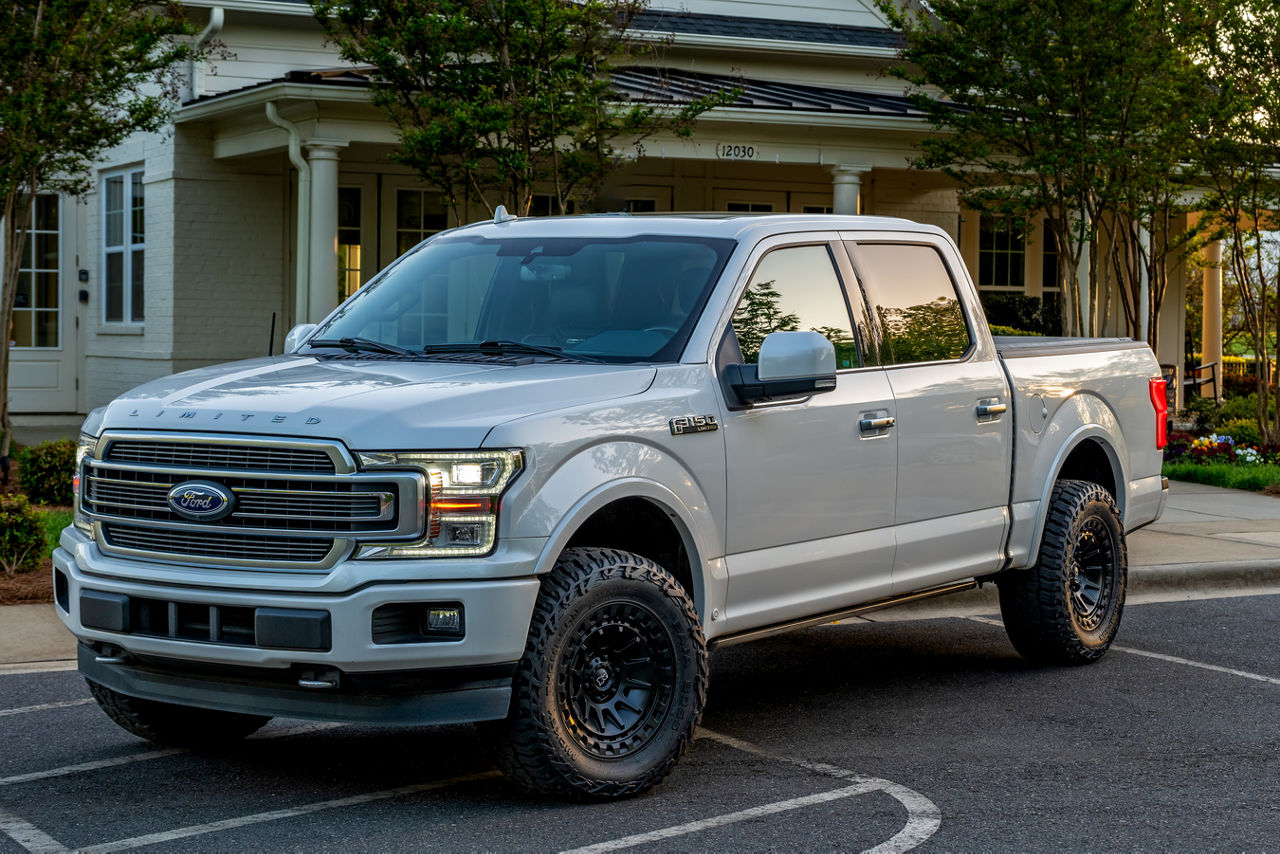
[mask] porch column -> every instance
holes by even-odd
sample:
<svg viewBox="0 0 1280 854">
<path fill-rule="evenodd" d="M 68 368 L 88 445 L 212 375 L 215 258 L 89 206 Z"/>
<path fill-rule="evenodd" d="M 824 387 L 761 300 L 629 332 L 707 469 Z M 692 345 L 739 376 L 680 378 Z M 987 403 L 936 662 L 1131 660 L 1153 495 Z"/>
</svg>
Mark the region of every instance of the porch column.
<svg viewBox="0 0 1280 854">
<path fill-rule="evenodd" d="M 347 146 L 348 142 L 332 140 L 312 140 L 306 144 L 311 172 L 310 216 L 309 309 L 306 322 L 317 323 L 336 307 L 338 290 L 337 274 L 338 184 L 339 151 Z"/>
<path fill-rule="evenodd" d="M 870 170 L 870 166 L 838 165 L 832 168 L 833 184 L 833 214 L 855 215 L 862 212 L 861 197 L 862 176 Z"/>
<path fill-rule="evenodd" d="M 1209 243 L 1205 249 L 1205 265 L 1203 271 L 1203 300 L 1201 364 L 1217 363 L 1214 372 L 1215 382 L 1200 387 L 1200 396 L 1221 399 L 1223 370 L 1222 359 L 1222 244 L 1220 240 Z"/>
</svg>

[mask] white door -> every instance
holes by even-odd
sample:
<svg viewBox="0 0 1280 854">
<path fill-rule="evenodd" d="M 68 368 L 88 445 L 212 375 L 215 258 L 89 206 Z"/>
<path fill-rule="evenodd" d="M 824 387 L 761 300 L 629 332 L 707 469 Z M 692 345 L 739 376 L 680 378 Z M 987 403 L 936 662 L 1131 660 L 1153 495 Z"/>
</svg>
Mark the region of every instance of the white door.
<svg viewBox="0 0 1280 854">
<path fill-rule="evenodd" d="M 867 428 L 869 422 L 894 417 L 892 394 L 883 369 L 863 367 L 845 294 L 830 243 L 773 246 L 756 262 L 726 338 L 729 354 L 717 362 L 754 364 L 761 340 L 770 331 L 812 329 L 826 335 L 837 345 L 837 389 L 798 401 L 725 410 L 723 422 L 728 468 L 726 547 L 729 582 L 725 616 L 732 631 L 809 615 L 888 595 L 894 548 L 892 529 L 895 506 L 896 435 L 891 430 Z"/>
<path fill-rule="evenodd" d="M 71 233 L 75 215 L 74 204 L 54 194 L 40 194 L 35 201 L 31 226 L 26 238 L 9 338 L 11 350 L 10 387 L 12 412 L 51 413 L 75 412 L 77 407 L 76 296 L 77 285 L 74 264 L 74 241 L 66 237 Z"/>
</svg>

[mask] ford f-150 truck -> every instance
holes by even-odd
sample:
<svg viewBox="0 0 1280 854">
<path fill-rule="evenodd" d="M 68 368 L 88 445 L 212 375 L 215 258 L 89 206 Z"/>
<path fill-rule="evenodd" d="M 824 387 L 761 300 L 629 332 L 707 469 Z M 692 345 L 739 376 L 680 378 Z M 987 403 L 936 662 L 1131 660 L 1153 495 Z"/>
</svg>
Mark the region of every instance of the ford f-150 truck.
<svg viewBox="0 0 1280 854">
<path fill-rule="evenodd" d="M 1165 386 L 1149 347 L 1127 340 L 993 339 L 956 246 L 940 228 L 878 217 L 693 215 L 514 218 L 500 211 L 492 221 L 439 233 L 407 253 L 315 326 L 295 327 L 282 355 L 187 371 L 137 388 L 88 416 L 79 445 L 75 518 L 54 556 L 57 613 L 79 640 L 79 666 L 104 712 L 128 731 L 163 744 L 202 744 L 249 735 L 272 716 L 403 724 L 477 723 L 505 772 L 530 789 L 570 797 L 614 797 L 642 792 L 664 778 L 689 745 L 704 704 L 710 648 L 994 581 L 1012 645 L 1032 660 L 1075 665 L 1101 657 L 1117 632 L 1126 595 L 1126 533 L 1159 517 L 1168 489 L 1159 472 L 1166 420 Z"/>
</svg>

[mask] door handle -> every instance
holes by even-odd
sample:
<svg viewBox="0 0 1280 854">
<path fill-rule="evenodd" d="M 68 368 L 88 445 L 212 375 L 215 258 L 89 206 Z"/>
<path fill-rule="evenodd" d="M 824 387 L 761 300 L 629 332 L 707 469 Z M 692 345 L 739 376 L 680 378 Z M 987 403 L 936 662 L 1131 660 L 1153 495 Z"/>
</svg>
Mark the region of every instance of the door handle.
<svg viewBox="0 0 1280 854">
<path fill-rule="evenodd" d="M 891 416 L 867 419 L 861 419 L 859 422 L 859 429 L 863 432 L 869 432 L 887 429 L 893 427 L 895 423 L 895 418 Z"/>
<path fill-rule="evenodd" d="M 978 417 L 993 417 L 1007 412 L 1007 404 L 996 402 L 990 403 L 979 403 L 976 408 L 976 413 Z"/>
</svg>

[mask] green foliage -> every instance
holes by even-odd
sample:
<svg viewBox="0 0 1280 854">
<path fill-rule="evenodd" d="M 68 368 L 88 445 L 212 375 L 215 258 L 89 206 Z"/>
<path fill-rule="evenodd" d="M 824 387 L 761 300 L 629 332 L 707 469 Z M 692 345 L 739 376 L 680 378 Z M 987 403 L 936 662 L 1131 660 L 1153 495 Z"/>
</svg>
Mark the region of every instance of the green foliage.
<svg viewBox="0 0 1280 854">
<path fill-rule="evenodd" d="M 903 307 L 876 306 L 883 337 L 881 356 L 885 364 L 896 364 L 953 359 L 960 357 L 968 348 L 970 342 L 962 310 L 954 298 L 941 297 L 929 303 Z"/>
<path fill-rule="evenodd" d="M 0 221 L 5 224 L 0 254 L 4 259 L 0 305 L 0 330 L 10 330 L 25 232 L 30 220 L 32 195 L 42 191 L 81 193 L 91 187 L 92 166 L 108 151 L 136 132 L 160 129 L 166 120 L 176 92 L 179 61 L 190 55 L 192 49 L 178 38 L 194 32 L 173 0 L 31 0 L 14 3 L 0 13 L 0 182 Z M 8 426 L 8 346 L 0 348 L 0 428 Z M 0 457 L 8 456 L 9 439 L 0 440 Z"/>
<path fill-rule="evenodd" d="M 18 481 L 22 489 L 31 500 L 41 504 L 70 505 L 72 501 L 72 481 L 74 473 L 77 442 L 70 440 L 55 440 L 41 443 L 24 449 L 20 452 Z"/>
<path fill-rule="evenodd" d="M 1001 332 L 996 334 L 1061 335 L 1061 313 L 1051 304 L 1040 298 L 1017 293 L 981 290 L 979 295 L 985 315 L 993 330 L 997 328 L 1011 328 L 1024 331 L 1016 333 Z"/>
<path fill-rule="evenodd" d="M 1163 475 L 1172 479 L 1206 484 L 1220 487 L 1256 491 L 1260 491 L 1274 484 L 1280 484 L 1280 465 L 1269 464 L 1255 465 L 1236 465 L 1228 463 L 1218 463 L 1206 464 L 1191 462 L 1165 463 L 1162 467 Z"/>
<path fill-rule="evenodd" d="M 0 494 L 0 571 L 8 576 L 37 567 L 43 555 L 45 536 L 38 513 L 23 496 L 15 494 Z"/>
<path fill-rule="evenodd" d="M 783 313 L 779 305 L 780 295 L 774 287 L 774 279 L 749 285 L 734 313 L 732 321 L 745 364 L 757 363 L 761 345 L 768 334 L 777 331 L 799 331 L 800 317 L 793 313 Z"/>
<path fill-rule="evenodd" d="M 1187 59 L 1187 49 L 1206 37 L 1213 20 L 1197 0 L 933 0 L 926 4 L 897 0 L 878 0 L 877 5 L 905 36 L 904 63 L 892 71 L 910 84 L 913 99 L 940 133 L 922 141 L 917 167 L 939 169 L 959 181 L 964 202 L 980 211 L 1024 223 L 1042 210 L 1058 245 L 1067 333 L 1088 335 L 1096 329 L 1098 294 L 1093 282 L 1076 280 L 1082 253 L 1091 252 L 1093 277 L 1111 274 L 1119 282 L 1123 312 L 1133 330 L 1143 308 L 1157 318 L 1167 283 L 1166 262 L 1179 260 L 1190 247 L 1190 234 L 1169 233 L 1173 218 L 1184 209 L 1184 192 L 1191 175 L 1182 162 L 1192 143 L 1193 116 L 1204 98 L 1201 69 Z M 1149 305 L 1138 304 L 1139 281 L 1144 270 L 1152 285 Z M 1098 256 L 1098 233 L 1106 233 L 1116 252 L 1106 257 Z M 1167 236 L 1145 245 L 1140 230 Z"/>
<path fill-rule="evenodd" d="M 62 531 L 73 523 L 74 513 L 70 510 L 51 509 L 39 509 L 38 513 L 44 536 L 45 547 L 42 554 L 43 558 L 50 557 L 59 544 Z"/>
<path fill-rule="evenodd" d="M 461 0 L 312 0 L 314 14 L 345 60 L 372 67 L 372 102 L 388 111 L 398 130 L 400 145 L 393 159 L 414 169 L 428 183 L 443 189 L 457 217 L 465 211 L 469 198 L 483 202 L 490 210 L 502 202 L 519 215 L 528 212 L 534 192 L 552 192 L 558 213 L 565 213 L 570 203 L 593 199 L 610 170 L 640 150 L 641 140 L 661 129 L 686 134 L 694 117 L 735 93 L 671 104 L 609 102 L 610 79 L 615 60 L 651 55 L 653 45 L 630 41 L 626 31 L 644 0 L 506 0 L 496 3 Z"/>
<path fill-rule="evenodd" d="M 992 336 L 1028 336 L 1032 337 L 1040 335 L 1039 333 L 1022 330 L 1007 326 L 995 325 L 991 325 L 990 329 Z"/>
<path fill-rule="evenodd" d="M 1257 446 L 1263 444 L 1263 439 L 1254 419 L 1234 419 L 1226 422 L 1216 431 L 1218 435 L 1229 436 L 1234 442 L 1236 446 Z"/>
</svg>

